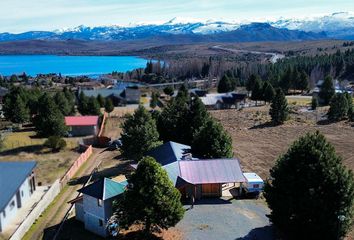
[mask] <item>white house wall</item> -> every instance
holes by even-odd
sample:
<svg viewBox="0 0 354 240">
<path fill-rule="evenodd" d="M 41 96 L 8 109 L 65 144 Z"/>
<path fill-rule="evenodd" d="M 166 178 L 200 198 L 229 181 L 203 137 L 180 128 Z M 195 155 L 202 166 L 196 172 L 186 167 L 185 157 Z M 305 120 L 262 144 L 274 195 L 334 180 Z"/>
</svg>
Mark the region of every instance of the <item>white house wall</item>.
<svg viewBox="0 0 354 240">
<path fill-rule="evenodd" d="M 4 231 L 9 223 L 14 219 L 18 210 L 18 204 L 16 196 L 17 191 L 8 203 L 4 211 L 1 211 L 0 216 L 0 232 Z M 21 206 L 26 203 L 26 200 L 31 197 L 30 186 L 30 178 L 29 176 L 22 184 L 18 190 L 20 195 L 21 201 Z M 12 201 L 14 204 L 13 208 L 11 205 Z"/>
</svg>

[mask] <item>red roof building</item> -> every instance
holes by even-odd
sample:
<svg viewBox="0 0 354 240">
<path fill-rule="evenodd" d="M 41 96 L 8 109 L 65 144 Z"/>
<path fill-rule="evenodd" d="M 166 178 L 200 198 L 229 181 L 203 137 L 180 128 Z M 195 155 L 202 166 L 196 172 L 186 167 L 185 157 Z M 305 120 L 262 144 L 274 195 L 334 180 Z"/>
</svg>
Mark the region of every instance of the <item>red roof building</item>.
<svg viewBox="0 0 354 240">
<path fill-rule="evenodd" d="M 98 124 L 98 121 L 99 117 L 97 116 L 67 116 L 69 117 L 65 117 L 65 122 L 66 126 L 94 126 Z"/>
<path fill-rule="evenodd" d="M 99 118 L 98 116 L 67 116 L 69 117 L 65 117 L 65 122 L 66 126 L 70 127 L 70 135 L 73 136 L 80 136 L 95 135 L 97 134 Z"/>
</svg>

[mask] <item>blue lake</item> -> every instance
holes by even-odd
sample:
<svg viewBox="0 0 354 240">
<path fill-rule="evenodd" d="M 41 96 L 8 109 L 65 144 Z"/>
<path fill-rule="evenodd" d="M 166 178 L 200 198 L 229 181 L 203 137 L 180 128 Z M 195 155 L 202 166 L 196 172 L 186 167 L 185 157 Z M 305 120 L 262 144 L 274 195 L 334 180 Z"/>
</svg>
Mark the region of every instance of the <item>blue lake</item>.
<svg viewBox="0 0 354 240">
<path fill-rule="evenodd" d="M 14 74 L 20 74 L 24 72 L 28 75 L 35 76 L 40 73 L 54 73 L 71 76 L 87 75 L 88 76 L 96 76 L 102 74 L 110 73 L 114 71 L 124 72 L 138 68 L 142 68 L 146 66 L 147 60 L 132 56 L 66 56 L 44 55 L 4 55 L 0 57 L 0 75 L 8 76 Z"/>
</svg>

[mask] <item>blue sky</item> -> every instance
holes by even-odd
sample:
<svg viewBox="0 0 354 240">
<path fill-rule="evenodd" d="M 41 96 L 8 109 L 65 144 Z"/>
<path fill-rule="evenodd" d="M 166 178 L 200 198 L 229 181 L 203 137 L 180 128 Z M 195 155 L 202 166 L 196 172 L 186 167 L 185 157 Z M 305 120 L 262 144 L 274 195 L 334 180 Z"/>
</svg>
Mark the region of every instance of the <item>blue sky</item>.
<svg viewBox="0 0 354 240">
<path fill-rule="evenodd" d="M 0 32 L 20 32 L 32 30 L 50 30 L 73 27 L 80 25 L 96 26 L 101 25 L 127 25 L 131 23 L 163 23 L 175 17 L 204 20 L 211 19 L 230 21 L 241 21 L 245 20 L 250 21 L 273 20 L 280 17 L 289 18 L 301 18 L 324 15 L 336 12 L 345 11 L 354 12 L 354 4 L 353 0 L 113 0 L 0 0 Z"/>
</svg>

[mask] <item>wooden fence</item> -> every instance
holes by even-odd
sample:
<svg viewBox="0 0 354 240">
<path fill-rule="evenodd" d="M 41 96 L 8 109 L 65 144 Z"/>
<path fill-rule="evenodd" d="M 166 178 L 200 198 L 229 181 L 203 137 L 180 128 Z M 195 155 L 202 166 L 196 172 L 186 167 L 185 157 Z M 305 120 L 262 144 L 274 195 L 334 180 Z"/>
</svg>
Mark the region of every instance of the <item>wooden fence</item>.
<svg viewBox="0 0 354 240">
<path fill-rule="evenodd" d="M 78 170 L 82 165 L 82 164 L 86 162 L 92 154 L 93 152 L 92 145 L 90 145 L 86 150 L 86 151 L 81 154 L 78 158 L 71 166 L 65 174 L 61 179 L 60 181 L 63 187 L 77 172 Z"/>
<path fill-rule="evenodd" d="M 99 134 L 98 132 L 98 137 L 100 137 L 103 133 L 105 125 L 106 117 L 107 119 L 107 114 L 108 113 L 104 112 L 101 124 Z"/>
</svg>

